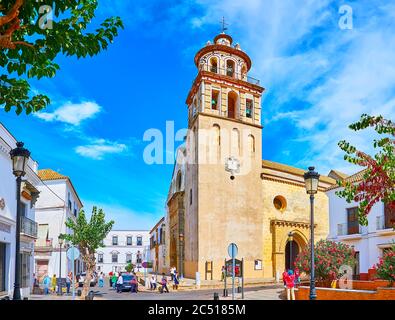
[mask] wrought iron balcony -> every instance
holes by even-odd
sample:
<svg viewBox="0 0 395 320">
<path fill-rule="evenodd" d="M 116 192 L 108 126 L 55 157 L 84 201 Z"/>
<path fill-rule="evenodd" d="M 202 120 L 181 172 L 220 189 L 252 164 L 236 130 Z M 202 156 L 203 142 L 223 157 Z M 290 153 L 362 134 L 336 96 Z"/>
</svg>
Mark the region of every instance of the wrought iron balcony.
<svg viewBox="0 0 395 320">
<path fill-rule="evenodd" d="M 34 238 L 38 238 L 37 237 L 38 224 L 34 221 L 26 217 L 23 217 L 22 215 L 21 220 L 20 233 L 27 236 Z"/>
<path fill-rule="evenodd" d="M 202 71 L 206 71 L 214 73 L 221 75 L 223 75 L 250 83 L 256 85 L 260 85 L 260 80 L 254 78 L 249 76 L 245 73 L 241 73 L 235 72 L 235 70 L 234 69 L 229 67 L 225 68 L 220 68 L 217 66 L 213 66 L 208 64 L 204 64 L 200 66 L 199 70 Z"/>
</svg>

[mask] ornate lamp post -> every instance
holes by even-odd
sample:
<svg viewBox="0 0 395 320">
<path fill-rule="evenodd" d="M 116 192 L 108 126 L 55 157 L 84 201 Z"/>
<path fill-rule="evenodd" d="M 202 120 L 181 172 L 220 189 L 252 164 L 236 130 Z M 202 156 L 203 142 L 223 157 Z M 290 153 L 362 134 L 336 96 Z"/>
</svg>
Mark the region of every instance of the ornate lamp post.
<svg viewBox="0 0 395 320">
<path fill-rule="evenodd" d="M 309 171 L 304 174 L 304 176 L 306 191 L 310 196 L 310 230 L 311 234 L 310 238 L 311 244 L 310 242 L 311 250 L 311 262 L 310 269 L 311 273 L 310 278 L 310 300 L 316 300 L 315 275 L 315 269 L 314 258 L 315 260 L 314 251 L 314 194 L 316 194 L 318 190 L 318 184 L 320 175 L 314 171 L 315 167 L 308 167 Z"/>
<path fill-rule="evenodd" d="M 62 256 L 62 251 L 63 239 L 60 234 L 58 238 L 59 248 L 59 265 L 59 269 L 58 286 L 58 295 L 62 295 L 62 279 L 61 274 Z"/>
<path fill-rule="evenodd" d="M 16 233 L 15 256 L 15 276 L 14 285 L 13 300 L 21 300 L 20 287 L 20 278 L 21 274 L 20 263 L 20 223 L 21 223 L 20 219 L 21 198 L 20 200 L 21 192 L 21 186 L 22 178 L 26 173 L 26 165 L 28 160 L 30 156 L 30 153 L 27 149 L 23 148 L 24 144 L 23 142 L 17 142 L 17 147 L 9 152 L 12 160 L 13 168 L 13 173 L 16 177 L 17 210 L 16 215 Z"/>
<path fill-rule="evenodd" d="M 289 265 L 291 270 L 293 270 L 292 265 L 292 247 L 293 237 L 293 233 L 292 231 L 288 233 L 288 239 L 290 250 L 290 254 Z"/>
</svg>

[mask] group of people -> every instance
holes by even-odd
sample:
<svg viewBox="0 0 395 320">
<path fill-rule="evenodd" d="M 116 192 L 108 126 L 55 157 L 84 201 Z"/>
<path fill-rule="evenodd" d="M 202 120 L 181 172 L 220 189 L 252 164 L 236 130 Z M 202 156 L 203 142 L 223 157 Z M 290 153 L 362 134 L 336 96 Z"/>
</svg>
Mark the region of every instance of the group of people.
<svg viewBox="0 0 395 320">
<path fill-rule="evenodd" d="M 178 273 L 176 267 L 172 267 L 171 269 L 170 267 L 170 273 L 173 290 L 178 290 L 179 283 L 180 281 Z M 164 292 L 169 293 L 168 284 L 168 278 L 165 273 L 162 273 L 162 277 L 159 283 L 160 285 L 159 289 L 160 293 Z M 156 275 L 152 275 L 150 279 L 150 290 L 154 292 L 157 288 L 158 280 Z"/>
<path fill-rule="evenodd" d="M 50 278 L 47 272 L 42 279 L 42 285 L 44 293 L 44 295 L 47 295 L 52 292 L 52 293 L 56 293 L 57 292 L 58 280 L 56 274 L 55 274 L 51 277 Z M 70 295 L 70 290 L 72 282 L 72 272 L 69 272 L 66 276 L 65 282 L 66 284 L 66 293 Z M 35 274 L 33 274 L 34 284 L 33 282 L 33 287 L 39 287 L 40 284 L 39 280 Z"/>
<path fill-rule="evenodd" d="M 300 273 L 298 268 L 295 268 L 295 270 L 285 270 L 282 275 L 283 276 L 284 288 L 286 289 L 287 299 L 288 300 L 295 300 L 295 287 L 298 287 L 300 283 Z"/>
</svg>

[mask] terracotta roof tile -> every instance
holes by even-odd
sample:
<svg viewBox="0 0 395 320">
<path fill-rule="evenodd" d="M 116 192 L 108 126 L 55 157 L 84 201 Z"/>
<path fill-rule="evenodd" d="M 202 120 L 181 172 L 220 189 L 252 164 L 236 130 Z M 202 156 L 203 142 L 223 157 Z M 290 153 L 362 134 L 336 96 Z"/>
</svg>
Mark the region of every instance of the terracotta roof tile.
<svg viewBox="0 0 395 320">
<path fill-rule="evenodd" d="M 69 179 L 69 177 L 63 175 L 51 169 L 41 169 L 43 170 L 38 170 L 38 176 L 39 176 L 41 180 L 58 180 Z"/>
<path fill-rule="evenodd" d="M 366 173 L 367 169 L 364 169 L 344 179 L 343 182 L 357 183 L 358 182 L 362 181 L 365 173 Z M 337 184 L 327 188 L 326 192 L 327 191 L 335 189 L 340 188 Z"/>
<path fill-rule="evenodd" d="M 280 163 L 266 160 L 262 160 L 262 167 L 265 168 L 276 170 L 288 173 L 294 174 L 302 177 L 307 170 L 305 170 L 287 165 Z M 325 182 L 329 184 L 335 184 L 336 180 L 324 175 L 320 175 L 320 181 Z"/>
</svg>

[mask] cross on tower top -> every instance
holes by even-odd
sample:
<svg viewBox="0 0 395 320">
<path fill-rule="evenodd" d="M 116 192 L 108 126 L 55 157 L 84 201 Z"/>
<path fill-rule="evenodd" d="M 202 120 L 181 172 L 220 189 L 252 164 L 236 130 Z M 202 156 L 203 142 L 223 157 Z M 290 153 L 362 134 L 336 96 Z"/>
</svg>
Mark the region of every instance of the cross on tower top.
<svg viewBox="0 0 395 320">
<path fill-rule="evenodd" d="M 228 25 L 225 21 L 225 20 L 224 16 L 220 22 L 221 24 L 221 29 L 222 33 L 226 33 L 224 32 L 229 29 L 227 27 Z"/>
</svg>

